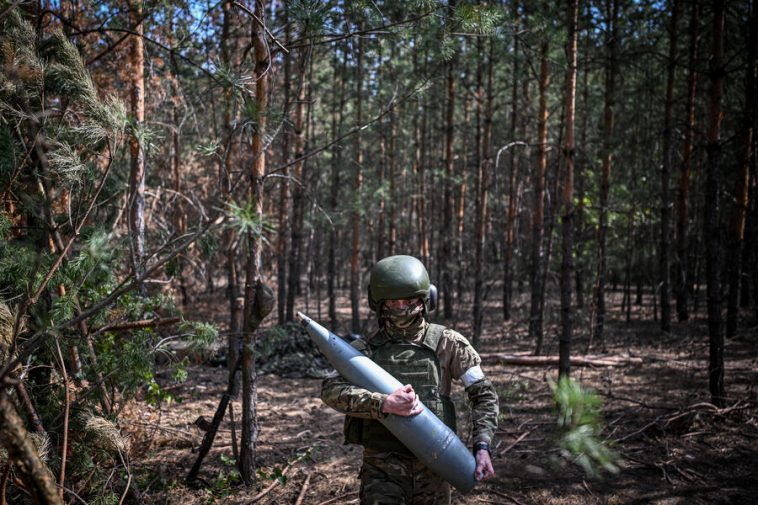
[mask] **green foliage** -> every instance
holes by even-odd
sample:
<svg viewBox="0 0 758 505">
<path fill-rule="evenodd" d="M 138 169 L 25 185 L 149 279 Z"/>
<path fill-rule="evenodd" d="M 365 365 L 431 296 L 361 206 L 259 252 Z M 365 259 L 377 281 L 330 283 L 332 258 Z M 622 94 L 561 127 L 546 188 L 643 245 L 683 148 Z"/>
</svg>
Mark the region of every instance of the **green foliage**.
<svg viewBox="0 0 758 505">
<path fill-rule="evenodd" d="M 203 348 L 208 346 L 214 342 L 218 337 L 218 329 L 211 323 L 196 321 L 184 321 L 180 326 L 180 330 L 186 334 L 192 347 L 197 348 Z"/>
<path fill-rule="evenodd" d="M 241 483 L 241 478 L 234 458 L 222 453 L 220 456 L 220 460 L 228 470 L 223 469 L 219 471 L 214 479 L 210 488 L 206 488 L 207 497 L 205 503 L 212 504 L 221 499 L 225 499 L 233 495 L 235 491 L 235 487 Z"/>
<path fill-rule="evenodd" d="M 9 217 L 4 211 L 0 211 L 0 241 L 6 240 L 12 226 L 12 222 Z"/>
<path fill-rule="evenodd" d="M 430 10 L 434 8 L 439 7 L 439 3 L 438 0 L 415 0 L 415 7 L 423 11 Z"/>
<path fill-rule="evenodd" d="M 31 24 L 23 20 L 17 9 L 12 9 L 3 17 L 0 33 L 4 34 L 1 41 L 4 55 L 7 61 L 11 61 L 14 66 L 13 70 L 18 77 L 16 81 L 12 81 L 6 73 L 12 69 L 5 69 L 0 75 L 0 111 L 7 96 L 19 93 L 23 93 L 26 86 L 35 87 L 41 85 L 43 64 L 35 53 L 36 45 L 36 33 Z"/>
<path fill-rule="evenodd" d="M 123 434 L 115 421 L 95 414 L 88 410 L 83 410 L 70 417 L 69 438 L 69 447 L 71 451 L 67 461 L 67 475 L 87 477 L 81 479 L 77 493 L 89 503 L 113 503 L 117 504 L 126 479 L 124 472 L 113 472 L 113 464 L 119 465 L 129 452 L 129 439 Z"/>
<path fill-rule="evenodd" d="M 74 317 L 75 313 L 77 297 L 77 291 L 69 291 L 63 296 L 58 296 L 53 303 L 53 305 L 49 313 L 51 326 L 55 324 L 55 322 L 60 322 L 65 321 Z"/>
<path fill-rule="evenodd" d="M 173 397 L 167 392 L 151 377 L 146 386 L 145 391 L 146 394 L 145 399 L 149 404 L 156 405 L 166 401 L 170 402 L 173 401 Z"/>
<path fill-rule="evenodd" d="M 137 139 L 137 141 L 143 151 L 151 151 L 159 149 L 155 142 L 157 142 L 163 139 L 157 130 L 150 128 L 146 122 L 137 122 L 135 118 L 131 118 L 127 123 L 127 131 L 129 135 Z"/>
<path fill-rule="evenodd" d="M 239 76 L 231 67 L 218 63 L 215 66 L 215 76 L 230 93 L 238 100 L 242 99 L 246 93 L 250 78 Z"/>
<path fill-rule="evenodd" d="M 19 162 L 18 158 L 19 148 L 13 137 L 12 132 L 7 124 L 0 120 L 0 188 L 7 188 Z"/>
<path fill-rule="evenodd" d="M 200 155 L 209 157 L 219 155 L 222 149 L 221 142 L 217 139 L 210 139 L 207 144 L 197 144 L 194 148 Z"/>
<path fill-rule="evenodd" d="M 117 505 L 120 500 L 120 496 L 112 491 L 106 491 L 106 492 L 95 498 L 94 501 L 90 502 L 93 505 Z"/>
<path fill-rule="evenodd" d="M 289 15 L 298 25 L 300 34 L 316 35 L 322 32 L 327 24 L 327 20 L 331 11 L 331 7 L 329 3 L 318 0 L 295 0 L 288 3 Z"/>
<path fill-rule="evenodd" d="M 41 81 L 48 95 L 65 97 L 68 112 L 56 116 L 52 114 L 48 120 L 52 137 L 47 141 L 51 148 L 47 154 L 51 171 L 61 179 L 59 183 L 68 186 L 83 179 L 88 158 L 103 148 L 106 141 L 119 135 L 125 129 L 126 117 L 125 108 L 122 103 L 111 96 L 105 100 L 100 99 L 90 76 L 76 48 L 59 29 L 48 37 L 37 42 L 33 29 L 24 21 L 18 20 L 17 30 L 10 30 L 6 44 L 30 44 L 24 51 L 19 50 L 16 54 L 19 68 L 32 68 L 41 73 Z M 38 92 L 18 86 L 0 101 L 0 108 L 9 112 L 18 120 L 28 119 L 28 111 L 13 105 L 30 103 Z M 37 54 L 28 50 L 38 48 Z"/>
<path fill-rule="evenodd" d="M 273 221 L 265 217 L 261 218 L 256 215 L 255 203 L 251 202 L 247 202 L 241 207 L 233 203 L 227 203 L 227 213 L 230 218 L 230 222 L 229 226 L 233 229 L 241 236 L 251 234 L 257 238 L 261 238 L 267 243 L 264 233 L 274 232 L 275 228 Z"/>
<path fill-rule="evenodd" d="M 486 35 L 493 34 L 503 21 L 504 13 L 499 6 L 466 4 L 462 4 L 456 10 L 456 19 L 462 30 L 466 32 L 471 32 Z"/>
<path fill-rule="evenodd" d="M 278 480 L 281 485 L 287 484 L 287 477 L 283 474 L 283 470 L 280 466 L 276 466 L 269 472 L 268 472 L 261 468 L 257 469 L 257 474 L 260 480 L 269 480 L 271 481 Z"/>
<path fill-rule="evenodd" d="M 172 374 L 172 380 L 176 383 L 178 383 L 186 381 L 188 377 L 188 371 L 187 366 L 189 362 L 188 358 L 185 358 L 176 364 L 174 370 Z"/>
<path fill-rule="evenodd" d="M 115 335 L 111 334 L 101 340 L 99 357 L 103 367 L 108 372 L 117 373 L 119 382 L 126 394 L 132 394 L 139 388 L 153 380 L 152 360 L 154 335 L 151 329 L 133 331 L 128 339 L 117 339 Z"/>
<path fill-rule="evenodd" d="M 44 274 L 41 270 L 47 265 L 52 264 L 52 259 L 49 254 L 37 252 L 33 247 L 27 244 L 1 241 L 0 246 L 0 293 L 7 298 L 11 298 L 25 292 L 26 288 L 39 285 Z"/>
<path fill-rule="evenodd" d="M 73 183 L 79 181 L 86 170 L 86 167 L 82 161 L 80 156 L 70 144 L 58 143 L 57 149 L 47 154 L 51 169 L 55 171 L 65 185 L 69 186 Z"/>
<path fill-rule="evenodd" d="M 458 45 L 457 41 L 453 38 L 449 36 L 444 36 L 438 49 L 439 49 L 438 55 L 441 60 L 446 62 L 452 60 L 455 54 Z"/>
<path fill-rule="evenodd" d="M 568 377 L 561 377 L 557 385 L 551 380 L 550 385 L 558 412 L 557 422 L 561 432 L 558 442 L 564 460 L 579 464 L 588 476 L 599 477 L 602 470 L 612 473 L 618 473 L 617 456 L 608 445 L 606 441 L 599 439 L 603 428 L 602 409 L 602 403 L 599 397 L 590 391 L 584 389 L 575 381 Z"/>
<path fill-rule="evenodd" d="M 173 297 L 165 293 L 160 293 L 150 297 L 144 297 L 138 294 L 130 293 L 123 296 L 120 300 L 119 304 L 120 311 L 124 312 L 130 320 L 136 320 L 141 319 L 146 316 L 151 316 L 159 313 L 167 315 L 178 315 L 180 312 Z"/>
<path fill-rule="evenodd" d="M 201 256 L 205 259 L 211 259 L 219 248 L 220 246 L 219 239 L 216 234 L 210 233 L 206 233 L 198 239 L 198 247 L 199 247 Z"/>
</svg>

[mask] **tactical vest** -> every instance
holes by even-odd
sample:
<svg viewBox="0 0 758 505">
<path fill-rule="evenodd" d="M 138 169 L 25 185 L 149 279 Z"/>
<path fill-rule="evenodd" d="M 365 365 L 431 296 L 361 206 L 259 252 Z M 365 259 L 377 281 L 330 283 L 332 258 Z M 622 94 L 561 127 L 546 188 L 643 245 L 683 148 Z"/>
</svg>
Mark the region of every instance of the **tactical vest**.
<svg viewBox="0 0 758 505">
<path fill-rule="evenodd" d="M 456 428 L 456 419 L 454 405 L 449 397 L 440 395 L 441 369 L 436 349 L 445 327 L 430 323 L 421 345 L 408 342 L 387 342 L 377 346 L 369 346 L 371 353 L 371 359 L 403 384 L 410 384 L 425 406 L 455 432 Z M 411 453 L 380 421 L 346 416 L 344 430 L 346 443 L 354 443 L 379 451 L 406 453 Z"/>
</svg>

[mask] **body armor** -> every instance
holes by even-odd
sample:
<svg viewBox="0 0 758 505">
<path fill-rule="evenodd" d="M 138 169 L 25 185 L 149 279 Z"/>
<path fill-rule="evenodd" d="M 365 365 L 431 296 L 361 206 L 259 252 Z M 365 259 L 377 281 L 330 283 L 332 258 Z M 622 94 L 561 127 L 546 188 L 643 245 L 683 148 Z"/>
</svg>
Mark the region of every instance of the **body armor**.
<svg viewBox="0 0 758 505">
<path fill-rule="evenodd" d="M 375 346 L 368 344 L 369 355 L 371 359 L 402 383 L 411 385 L 425 406 L 429 409 L 449 427 L 456 432 L 455 408 L 449 397 L 440 395 L 441 367 L 435 350 L 445 328 L 435 324 L 429 324 L 421 346 L 407 341 L 388 341 Z M 403 444 L 378 421 L 353 417 L 348 415 L 345 420 L 345 442 L 360 444 L 373 450 L 411 454 Z"/>
</svg>

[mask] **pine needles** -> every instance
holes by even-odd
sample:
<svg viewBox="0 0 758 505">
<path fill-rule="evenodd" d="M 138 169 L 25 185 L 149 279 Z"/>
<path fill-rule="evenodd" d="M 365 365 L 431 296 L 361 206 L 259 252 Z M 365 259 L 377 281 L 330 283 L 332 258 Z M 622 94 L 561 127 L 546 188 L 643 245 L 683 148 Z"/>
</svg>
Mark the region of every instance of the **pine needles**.
<svg viewBox="0 0 758 505">
<path fill-rule="evenodd" d="M 599 439 L 603 428 L 602 402 L 596 394 L 581 387 L 579 383 L 567 377 L 561 377 L 558 383 L 550 382 L 554 400 L 558 410 L 558 423 L 561 433 L 558 444 L 561 449 L 561 455 L 564 460 L 580 465 L 587 475 L 593 477 L 599 477 L 603 470 L 614 474 L 618 472 L 617 461 L 618 457 L 605 440 Z"/>
<path fill-rule="evenodd" d="M 0 367 L 8 361 L 14 342 L 14 332 L 19 316 L 11 307 L 4 302 L 0 300 Z M 22 318 L 18 325 L 18 331 L 23 332 L 26 327 L 26 319 Z"/>
<path fill-rule="evenodd" d="M 128 453 L 130 445 L 128 438 L 123 435 L 115 424 L 108 419 L 88 413 L 83 415 L 82 419 L 85 431 L 93 437 L 96 445 L 103 450 L 112 454 L 121 454 L 122 456 Z"/>
</svg>

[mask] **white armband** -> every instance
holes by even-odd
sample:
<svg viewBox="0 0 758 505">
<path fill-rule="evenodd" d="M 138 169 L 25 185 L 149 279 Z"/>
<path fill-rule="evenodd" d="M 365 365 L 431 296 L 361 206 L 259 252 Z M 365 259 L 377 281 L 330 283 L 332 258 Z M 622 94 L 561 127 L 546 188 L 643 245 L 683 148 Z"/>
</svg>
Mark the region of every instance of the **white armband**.
<svg viewBox="0 0 758 505">
<path fill-rule="evenodd" d="M 463 383 L 464 387 L 467 388 L 473 384 L 483 379 L 484 379 L 484 374 L 480 366 L 478 365 L 468 369 L 460 378 Z"/>
</svg>

